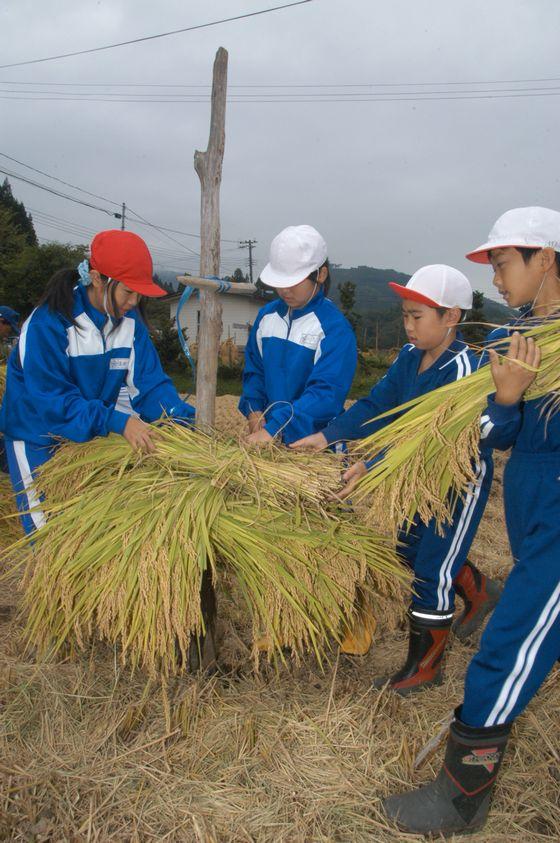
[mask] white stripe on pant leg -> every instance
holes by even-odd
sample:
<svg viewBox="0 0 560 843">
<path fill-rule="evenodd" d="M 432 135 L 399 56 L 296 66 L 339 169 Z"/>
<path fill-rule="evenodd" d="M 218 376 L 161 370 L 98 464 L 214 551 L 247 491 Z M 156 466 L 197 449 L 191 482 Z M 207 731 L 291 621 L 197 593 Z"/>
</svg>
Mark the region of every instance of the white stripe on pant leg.
<svg viewBox="0 0 560 843">
<path fill-rule="evenodd" d="M 492 726 L 504 723 L 514 706 L 517 700 L 533 666 L 539 648 L 544 638 L 560 612 L 560 583 L 559 583 L 539 616 L 537 622 L 524 641 L 520 649 L 514 666 L 504 684 L 492 711 L 486 721 L 484 726 Z"/>
<path fill-rule="evenodd" d="M 438 589 L 438 610 L 449 610 L 449 594 L 452 586 L 451 571 L 454 563 L 460 550 L 476 509 L 486 471 L 486 462 L 482 459 L 479 465 L 475 483 L 468 486 L 469 499 L 463 509 L 452 544 L 440 568 L 440 577 Z"/>
<path fill-rule="evenodd" d="M 45 525 L 46 521 L 44 514 L 41 509 L 39 503 L 33 484 L 33 479 L 27 456 L 25 450 L 25 442 L 20 440 L 13 441 L 14 452 L 24 487 L 29 507 L 29 513 L 34 525 L 37 529 Z"/>
</svg>

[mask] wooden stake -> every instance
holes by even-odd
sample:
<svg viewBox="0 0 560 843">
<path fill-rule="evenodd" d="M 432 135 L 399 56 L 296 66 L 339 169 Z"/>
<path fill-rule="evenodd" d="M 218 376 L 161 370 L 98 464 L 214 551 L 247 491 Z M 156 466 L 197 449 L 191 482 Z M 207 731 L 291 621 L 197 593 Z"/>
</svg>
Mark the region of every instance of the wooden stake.
<svg viewBox="0 0 560 843">
<path fill-rule="evenodd" d="M 218 275 L 220 266 L 220 228 L 219 199 L 225 141 L 225 113 L 226 105 L 228 52 L 220 46 L 214 62 L 209 143 L 205 152 L 195 151 L 194 166 L 201 183 L 201 251 L 200 276 Z M 199 427 L 214 426 L 218 357 L 222 326 L 222 308 L 219 293 L 207 288 L 200 290 L 201 313 L 197 365 L 196 396 L 197 401 L 196 422 Z"/>
</svg>

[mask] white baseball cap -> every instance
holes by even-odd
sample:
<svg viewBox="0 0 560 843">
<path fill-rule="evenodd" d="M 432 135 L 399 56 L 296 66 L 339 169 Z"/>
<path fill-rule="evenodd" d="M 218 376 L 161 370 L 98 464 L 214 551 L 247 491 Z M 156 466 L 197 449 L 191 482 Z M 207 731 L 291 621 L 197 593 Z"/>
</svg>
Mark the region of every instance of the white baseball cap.
<svg viewBox="0 0 560 843">
<path fill-rule="evenodd" d="M 261 281 L 268 286 L 275 288 L 287 288 L 295 286 L 324 264 L 327 258 L 327 246 L 325 241 L 316 229 L 308 225 L 286 227 L 273 239 L 270 250 L 269 261 L 260 274 Z"/>
<path fill-rule="evenodd" d="M 468 253 L 466 257 L 472 261 L 479 263 L 490 263 L 488 251 L 502 247 L 539 248 L 552 248 L 560 252 L 560 212 L 538 206 L 511 209 L 501 215 L 492 228 L 488 237 L 488 241 L 476 249 Z"/>
<path fill-rule="evenodd" d="M 451 308 L 458 307 L 463 310 L 468 310 L 472 308 L 473 293 L 470 283 L 464 274 L 450 266 L 437 264 L 424 266 L 415 272 L 405 286 L 394 282 L 389 282 L 389 286 L 402 298 L 418 302 L 433 307 Z"/>
</svg>

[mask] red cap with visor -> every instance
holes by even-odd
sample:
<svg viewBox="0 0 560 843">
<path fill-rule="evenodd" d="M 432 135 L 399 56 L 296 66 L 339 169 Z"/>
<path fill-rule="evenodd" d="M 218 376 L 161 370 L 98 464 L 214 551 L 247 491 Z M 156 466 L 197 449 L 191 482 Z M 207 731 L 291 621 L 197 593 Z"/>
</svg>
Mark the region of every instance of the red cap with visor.
<svg viewBox="0 0 560 843">
<path fill-rule="evenodd" d="M 158 297 L 166 295 L 166 291 L 153 282 L 153 265 L 151 256 L 147 246 L 143 239 L 132 231 L 108 230 L 97 233 L 91 244 L 89 264 L 91 269 L 121 283 L 131 290 L 148 297 Z"/>
</svg>

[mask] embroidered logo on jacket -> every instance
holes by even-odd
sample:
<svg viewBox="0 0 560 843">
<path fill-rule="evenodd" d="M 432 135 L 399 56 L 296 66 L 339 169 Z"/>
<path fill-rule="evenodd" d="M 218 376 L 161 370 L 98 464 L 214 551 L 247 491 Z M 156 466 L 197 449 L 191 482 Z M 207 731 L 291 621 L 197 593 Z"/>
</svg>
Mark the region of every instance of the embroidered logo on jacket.
<svg viewBox="0 0 560 843">
<path fill-rule="evenodd" d="M 128 368 L 129 360 L 128 358 L 111 358 L 109 365 L 110 370 L 125 370 Z"/>
</svg>

